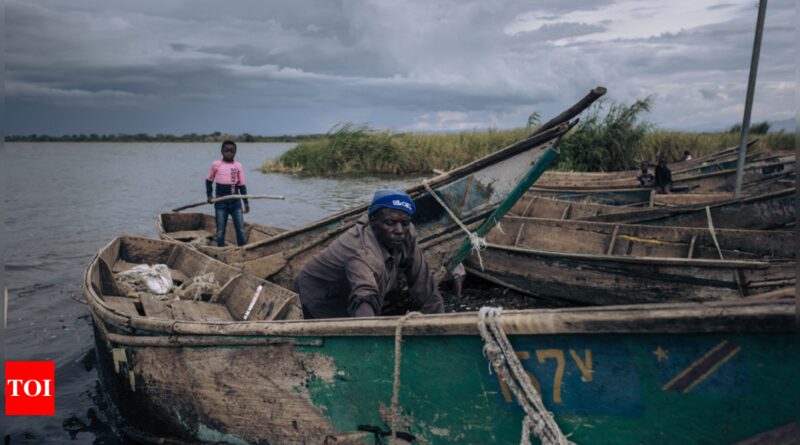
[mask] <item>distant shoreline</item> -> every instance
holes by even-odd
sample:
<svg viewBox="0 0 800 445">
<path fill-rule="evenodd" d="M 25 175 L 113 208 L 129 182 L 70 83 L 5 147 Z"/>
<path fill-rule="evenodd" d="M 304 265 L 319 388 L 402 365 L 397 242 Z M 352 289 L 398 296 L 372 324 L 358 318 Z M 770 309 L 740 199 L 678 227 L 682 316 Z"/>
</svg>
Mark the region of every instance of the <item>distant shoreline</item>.
<svg viewBox="0 0 800 445">
<path fill-rule="evenodd" d="M 193 133 L 182 135 L 173 135 L 163 134 L 151 135 L 143 133 L 133 134 L 79 134 L 55 136 L 34 134 L 30 135 L 12 135 L 4 137 L 6 142 L 193 142 L 215 142 L 219 143 L 225 140 L 232 140 L 237 142 L 253 142 L 286 143 L 308 141 L 323 138 L 325 134 L 266 136 L 246 134 L 235 135 L 216 132 L 208 134 L 199 134 Z"/>
</svg>

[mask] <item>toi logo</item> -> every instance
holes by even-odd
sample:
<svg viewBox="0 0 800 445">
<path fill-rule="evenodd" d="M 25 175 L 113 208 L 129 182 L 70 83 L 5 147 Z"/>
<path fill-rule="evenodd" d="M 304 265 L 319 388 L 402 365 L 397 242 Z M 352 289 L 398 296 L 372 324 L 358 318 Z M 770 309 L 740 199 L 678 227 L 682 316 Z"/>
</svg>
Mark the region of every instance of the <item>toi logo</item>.
<svg viewBox="0 0 800 445">
<path fill-rule="evenodd" d="M 51 361 L 39 361 L 37 362 L 6 362 L 5 373 L 6 377 L 5 388 L 5 415 L 10 416 L 18 415 L 39 416 L 51 416 L 55 414 L 55 363 Z"/>
</svg>

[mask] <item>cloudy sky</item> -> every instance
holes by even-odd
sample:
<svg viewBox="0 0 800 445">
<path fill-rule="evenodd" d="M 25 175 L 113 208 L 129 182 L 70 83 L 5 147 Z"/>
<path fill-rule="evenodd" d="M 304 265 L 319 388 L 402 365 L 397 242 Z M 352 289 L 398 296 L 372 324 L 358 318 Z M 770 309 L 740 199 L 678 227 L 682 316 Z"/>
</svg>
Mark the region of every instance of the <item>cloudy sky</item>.
<svg viewBox="0 0 800 445">
<path fill-rule="evenodd" d="M 348 121 L 401 131 L 438 131 L 521 127 L 534 110 L 546 120 L 569 106 L 597 85 L 608 87 L 607 100 L 626 103 L 652 95 L 655 104 L 647 119 L 664 129 L 722 129 L 742 119 L 757 11 L 755 0 L 450 0 L 298 0 L 274 1 L 252 0 L 217 1 L 203 0 L 5 0 L 5 134 L 139 133 L 209 133 L 214 131 L 271 135 L 325 132 L 336 123 Z M 769 0 L 752 121 L 794 119 L 797 34 L 796 1 Z"/>
</svg>

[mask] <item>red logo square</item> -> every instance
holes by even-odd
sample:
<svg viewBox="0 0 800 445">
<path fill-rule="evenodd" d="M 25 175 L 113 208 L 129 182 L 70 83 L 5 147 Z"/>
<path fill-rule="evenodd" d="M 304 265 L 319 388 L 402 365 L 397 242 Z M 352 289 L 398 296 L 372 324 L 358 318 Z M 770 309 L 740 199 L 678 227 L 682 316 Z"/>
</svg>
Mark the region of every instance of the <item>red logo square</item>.
<svg viewBox="0 0 800 445">
<path fill-rule="evenodd" d="M 8 361 L 5 367 L 5 416 L 53 416 L 55 412 L 55 361 L 19 362 Z"/>
</svg>

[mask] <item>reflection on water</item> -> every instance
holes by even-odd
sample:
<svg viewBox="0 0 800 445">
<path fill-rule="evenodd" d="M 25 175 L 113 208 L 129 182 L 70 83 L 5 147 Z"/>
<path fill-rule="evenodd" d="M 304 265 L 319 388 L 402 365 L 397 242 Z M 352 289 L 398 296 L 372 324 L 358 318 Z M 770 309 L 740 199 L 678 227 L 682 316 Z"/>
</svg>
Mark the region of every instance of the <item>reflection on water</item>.
<svg viewBox="0 0 800 445">
<path fill-rule="evenodd" d="M 204 179 L 211 161 L 219 157 L 219 144 L 79 143 L 12 143 L 5 146 L 5 271 L 9 295 L 8 329 L 6 333 L 6 356 L 8 360 L 54 360 L 56 364 L 56 416 L 6 418 L 6 432 L 14 443 L 116 443 L 120 440 L 103 420 L 108 414 L 97 386 L 91 323 L 85 306 L 80 303 L 82 273 L 95 253 L 115 236 L 125 233 L 155 237 L 155 218 L 159 212 L 205 199 Z M 286 196 L 285 200 L 253 200 L 246 220 L 266 225 L 288 228 L 303 225 L 353 206 L 367 202 L 376 188 L 404 188 L 420 182 L 420 178 L 392 178 L 364 177 L 345 179 L 307 177 L 283 174 L 262 174 L 254 170 L 264 161 L 276 157 L 293 144 L 240 144 L 236 158 L 246 168 L 246 179 L 249 194 L 276 194 Z M 191 211 L 211 211 L 211 206 L 203 206 Z"/>
</svg>

